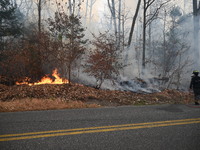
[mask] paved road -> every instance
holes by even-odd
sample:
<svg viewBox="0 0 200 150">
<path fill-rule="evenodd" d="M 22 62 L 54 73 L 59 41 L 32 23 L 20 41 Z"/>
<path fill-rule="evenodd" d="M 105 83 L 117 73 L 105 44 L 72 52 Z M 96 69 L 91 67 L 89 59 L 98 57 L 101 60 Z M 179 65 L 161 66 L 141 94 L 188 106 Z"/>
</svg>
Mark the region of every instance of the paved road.
<svg viewBox="0 0 200 150">
<path fill-rule="evenodd" d="M 90 109 L 83 109 L 63 110 L 22 112 L 12 113 L 0 113 L 0 150 L 126 150 L 130 149 L 139 150 L 200 150 L 200 108 L 194 108 L 183 105 L 155 105 L 153 106 L 130 106 Z"/>
</svg>

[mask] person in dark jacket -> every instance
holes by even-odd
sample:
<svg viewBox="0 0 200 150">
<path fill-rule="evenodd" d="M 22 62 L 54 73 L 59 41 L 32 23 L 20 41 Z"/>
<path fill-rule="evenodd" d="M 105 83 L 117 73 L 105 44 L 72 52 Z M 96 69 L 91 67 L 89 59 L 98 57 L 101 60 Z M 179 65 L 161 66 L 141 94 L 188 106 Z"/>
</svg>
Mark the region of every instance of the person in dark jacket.
<svg viewBox="0 0 200 150">
<path fill-rule="evenodd" d="M 190 85 L 190 89 L 192 89 L 194 93 L 194 95 L 195 105 L 199 105 L 198 100 L 200 100 L 200 77 L 198 76 L 199 72 L 200 71 L 195 71 L 197 70 L 193 71 L 193 74 Z"/>
</svg>

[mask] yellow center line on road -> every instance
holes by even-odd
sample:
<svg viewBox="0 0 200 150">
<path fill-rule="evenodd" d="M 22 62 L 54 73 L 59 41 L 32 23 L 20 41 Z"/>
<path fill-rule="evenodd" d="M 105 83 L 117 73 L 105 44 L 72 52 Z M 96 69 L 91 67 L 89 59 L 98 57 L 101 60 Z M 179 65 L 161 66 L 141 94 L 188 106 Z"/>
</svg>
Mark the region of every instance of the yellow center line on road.
<svg viewBox="0 0 200 150">
<path fill-rule="evenodd" d="M 160 124 L 167 123 L 180 122 L 195 121 L 196 121 L 200 120 L 200 118 L 192 118 L 194 119 L 189 119 L 173 120 L 163 121 L 151 122 L 143 123 L 127 124 L 118 125 L 106 126 L 95 127 L 83 128 L 72 129 L 56 130 L 46 131 L 36 132 L 22 133 L 18 134 L 14 134 L 0 135 L 0 138 L 5 137 L 23 136 L 28 135 L 44 134 L 56 133 L 63 132 L 77 131 L 82 130 L 93 130 L 97 129 L 112 128 L 124 127 L 131 126 L 145 125 L 154 124 Z"/>
<path fill-rule="evenodd" d="M 27 139 L 41 138 L 48 137 L 63 136 L 68 135 L 83 134 L 90 133 L 107 132 L 112 131 L 129 130 L 145 128 L 162 127 L 167 126 L 182 125 L 191 124 L 200 123 L 200 118 L 194 118 L 192 119 L 173 120 L 164 121 L 150 122 L 144 123 L 126 124 L 121 125 L 105 126 L 96 127 L 84 128 L 71 129 L 61 130 L 44 131 L 40 132 L 32 132 L 28 133 L 14 134 L 0 135 L 0 141 L 9 141 Z"/>
</svg>

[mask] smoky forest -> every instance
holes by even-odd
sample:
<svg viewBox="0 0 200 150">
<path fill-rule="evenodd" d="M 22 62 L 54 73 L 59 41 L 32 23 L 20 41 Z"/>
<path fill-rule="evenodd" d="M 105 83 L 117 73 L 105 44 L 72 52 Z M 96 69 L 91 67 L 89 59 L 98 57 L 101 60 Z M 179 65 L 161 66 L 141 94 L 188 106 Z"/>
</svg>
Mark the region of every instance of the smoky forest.
<svg viewBox="0 0 200 150">
<path fill-rule="evenodd" d="M 129 94 L 119 94 L 124 91 L 136 94 L 149 94 L 156 93 L 152 101 L 156 102 L 163 98 L 160 93 L 164 92 L 165 97 L 178 93 L 178 97 L 188 97 L 184 92 L 188 91 L 193 70 L 200 70 L 199 51 L 199 30 L 200 0 L 187 1 L 189 0 L 0 0 L 0 87 L 0 100 L 9 100 L 23 98 L 29 93 L 27 97 L 42 98 L 41 94 L 47 99 L 47 95 L 51 97 L 61 96 L 62 98 L 66 96 L 66 91 L 76 91 L 77 87 L 82 89 L 73 95 L 67 96 L 70 100 L 74 99 L 84 101 L 87 97 L 90 101 L 100 99 L 109 99 L 110 102 L 117 98 L 117 103 Z M 134 103 L 146 103 L 145 97 L 136 98 Z M 93 90 L 98 91 L 103 90 L 104 97 L 95 95 Z M 124 104 L 132 104 L 130 97 L 124 101 Z M 115 92 L 111 96 L 105 97 L 109 95 L 106 91 Z M 44 90 L 44 85 L 49 90 Z M 83 94 L 91 93 L 89 96 Z M 80 97 L 81 92 L 84 97 Z"/>
</svg>

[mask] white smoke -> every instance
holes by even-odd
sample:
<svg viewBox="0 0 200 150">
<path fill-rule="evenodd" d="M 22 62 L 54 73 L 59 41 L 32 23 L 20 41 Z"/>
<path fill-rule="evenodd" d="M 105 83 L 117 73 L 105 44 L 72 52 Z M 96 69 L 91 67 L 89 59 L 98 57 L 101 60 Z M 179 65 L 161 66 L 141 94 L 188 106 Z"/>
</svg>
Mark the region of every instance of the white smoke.
<svg viewBox="0 0 200 150">
<path fill-rule="evenodd" d="M 148 67 L 144 70 L 142 68 L 141 63 L 142 65 L 141 58 L 142 58 L 141 53 L 141 37 L 142 31 L 141 16 L 139 16 L 137 21 L 138 23 L 135 28 L 133 42 L 132 46 L 128 49 L 123 52 L 124 61 L 127 65 L 121 73 L 118 81 L 118 85 L 112 85 L 111 81 L 106 81 L 102 86 L 102 88 L 107 89 L 118 89 L 134 91 L 134 92 L 139 91 L 144 91 L 148 92 L 155 88 L 156 92 L 156 83 L 151 83 L 150 80 L 159 74 L 152 74 L 152 68 Z M 107 23 L 110 23 L 110 18 L 104 17 L 110 13 L 105 5 L 107 5 L 107 0 L 97 0 L 93 7 L 92 12 L 92 20 L 87 20 L 90 18 L 84 16 L 86 9 L 85 3 L 83 3 L 81 12 L 83 15 L 82 19 L 85 24 L 83 25 L 87 28 L 86 37 L 91 40 L 92 38 L 91 33 L 97 33 L 100 31 L 105 31 L 109 29 Z M 194 65 L 186 68 L 186 74 L 182 74 L 183 78 L 181 82 L 183 87 L 188 87 L 189 82 L 192 69 L 193 70 L 200 70 L 200 63 L 199 54 L 200 52 L 195 50 L 195 45 L 200 41 L 198 37 L 195 37 L 197 43 L 195 41 L 193 37 L 194 33 L 199 33 L 196 31 L 193 32 L 193 18 L 190 14 L 185 21 L 181 25 L 183 29 L 183 33 L 189 34 L 185 40 L 186 40 L 190 47 L 190 52 L 187 54 L 190 55 L 190 59 L 195 61 Z M 134 15 L 135 8 L 137 1 L 124 0 L 127 15 L 127 20 L 125 24 L 126 32 L 126 36 L 128 36 L 131 24 L 132 18 Z M 32 0 L 28 4 L 24 3 L 20 3 L 23 11 L 31 21 L 37 20 L 37 9 L 36 5 Z M 184 11 L 184 15 L 192 13 L 192 1 L 180 0 L 173 0 L 174 4 L 177 4 Z M 50 16 L 51 16 L 55 13 L 51 13 L 56 10 L 55 2 L 53 6 L 50 4 L 44 7 L 43 12 L 43 18 L 44 20 Z M 79 73 L 79 79 L 86 83 L 90 83 L 91 85 L 95 85 L 95 79 L 83 73 Z M 162 25 L 161 21 L 158 21 L 153 25 L 157 27 L 152 30 L 154 39 L 159 39 L 162 29 L 157 29 Z M 137 78 L 142 80 L 148 85 L 145 87 L 143 87 L 141 82 L 137 82 Z M 120 85 L 121 82 L 128 83 L 125 85 Z M 195 22 L 195 24 L 199 24 L 199 22 Z"/>
</svg>

